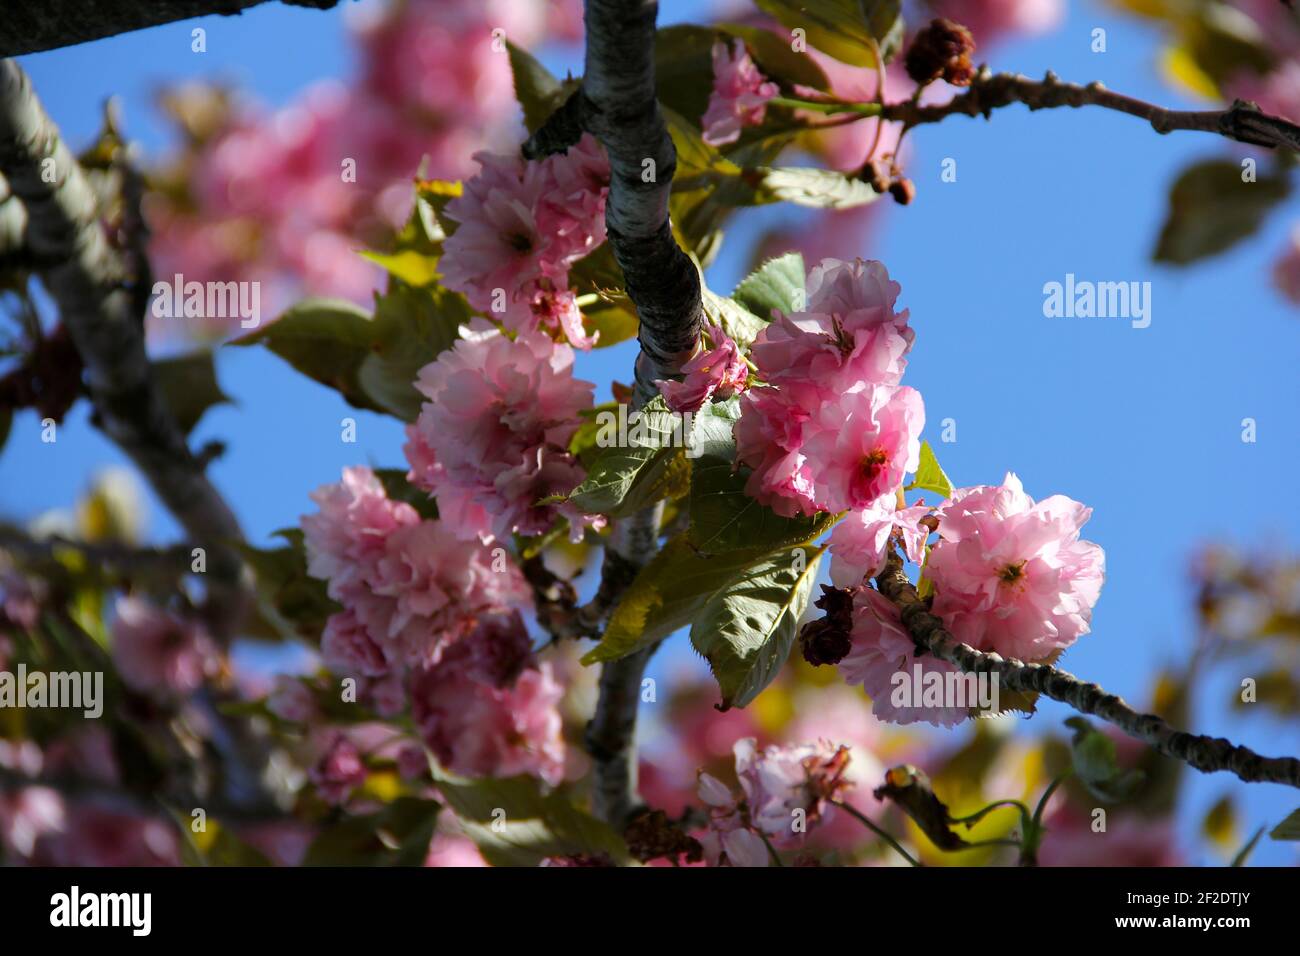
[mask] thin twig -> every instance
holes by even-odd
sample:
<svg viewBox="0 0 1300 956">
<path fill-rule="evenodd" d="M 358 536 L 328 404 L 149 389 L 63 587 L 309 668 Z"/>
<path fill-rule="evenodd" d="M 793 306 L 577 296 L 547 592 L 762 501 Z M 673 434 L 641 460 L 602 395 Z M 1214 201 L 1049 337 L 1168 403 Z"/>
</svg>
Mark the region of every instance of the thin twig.
<svg viewBox="0 0 1300 956">
<path fill-rule="evenodd" d="M 883 113 L 884 119 L 902 122 L 907 128 L 940 121 L 952 115 L 989 116 L 993 110 L 1021 102 L 1032 110 L 1066 107 L 1097 106 L 1146 119 L 1157 133 L 1163 134 L 1177 130 L 1210 132 L 1249 144 L 1300 151 L 1300 127 L 1286 119 L 1265 113 L 1254 103 L 1237 99 L 1228 109 L 1192 111 L 1170 110 L 1130 96 L 1108 90 L 1099 81 L 1083 85 L 1065 82 L 1049 71 L 1042 80 L 1034 80 L 1019 74 L 992 74 L 984 67 L 966 91 L 944 104 L 922 105 L 912 100 L 887 105 Z"/>
<path fill-rule="evenodd" d="M 994 674 L 1004 688 L 1043 695 L 1110 722 L 1132 736 L 1202 772 L 1230 771 L 1246 782 L 1276 782 L 1300 788 L 1300 760 L 1292 757 L 1268 758 L 1228 740 L 1178 731 L 1157 715 L 1139 713 L 1118 696 L 1047 664 L 1028 664 L 990 652 L 981 652 L 957 640 L 920 597 L 905 573 L 901 556 L 892 552 L 883 571 L 876 578 L 878 590 L 900 608 L 902 622 L 919 650 L 969 672 Z"/>
</svg>

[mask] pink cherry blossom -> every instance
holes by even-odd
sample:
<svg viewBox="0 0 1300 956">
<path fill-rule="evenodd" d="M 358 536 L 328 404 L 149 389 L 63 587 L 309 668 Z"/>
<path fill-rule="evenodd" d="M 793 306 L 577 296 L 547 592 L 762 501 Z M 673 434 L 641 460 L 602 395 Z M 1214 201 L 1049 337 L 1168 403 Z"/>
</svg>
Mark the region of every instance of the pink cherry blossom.
<svg viewBox="0 0 1300 956">
<path fill-rule="evenodd" d="M 734 744 L 735 766 L 752 825 L 770 837 L 775 846 L 790 846 L 800 844 L 805 834 L 819 823 L 827 811 L 826 802 L 835 800 L 848 785 L 845 774 L 849 759 L 848 748 L 826 742 L 767 747 L 760 750 L 754 738 L 744 738 Z"/>
<path fill-rule="evenodd" d="M 314 719 L 319 713 L 312 691 L 300 678 L 284 674 L 276 675 L 272 691 L 267 698 L 267 710 L 284 720 L 299 723 L 306 723 Z"/>
<path fill-rule="evenodd" d="M 852 650 L 839 662 L 840 673 L 849 684 L 861 684 L 872 699 L 872 713 L 883 721 L 900 724 L 923 722 L 938 726 L 953 726 L 968 718 L 969 708 L 951 707 L 896 706 L 892 698 L 897 674 L 910 681 L 918 664 L 922 674 L 938 673 L 946 677 L 959 672 L 953 665 L 937 660 L 931 655 L 917 656 L 914 643 L 902 625 L 897 606 L 871 587 L 861 587 L 854 596 L 854 624 L 852 632 Z"/>
<path fill-rule="evenodd" d="M 868 507 L 882 496 L 893 492 L 901 485 L 905 473 L 916 470 L 919 460 L 920 445 L 919 436 L 924 423 L 924 410 L 920 393 L 908 387 L 878 385 L 845 394 L 820 408 L 816 420 L 817 429 L 806 439 L 801 449 L 815 478 L 814 500 L 822 510 L 833 511 Z"/>
<path fill-rule="evenodd" d="M 608 163 L 599 145 L 588 135 L 566 152 L 530 163 L 515 155 L 475 154 L 482 170 L 464 184 L 464 193 L 447 203 L 444 214 L 459 225 L 444 243 L 440 266 L 446 286 L 464 293 L 471 305 L 517 331 L 540 329 L 567 336 L 572 344 L 588 348 L 595 340 L 582 333 L 579 312 L 567 284 L 570 266 L 604 242 L 604 209 L 608 186 Z"/>
<path fill-rule="evenodd" d="M 834 528 L 829 543 L 832 560 L 830 575 L 834 586 L 845 588 L 857 586 L 867 577 L 874 577 L 884 567 L 891 535 L 897 535 L 909 560 L 919 565 L 924 559 L 924 545 L 931 531 L 918 522 L 932 513 L 932 508 L 922 505 L 895 510 L 897 495 L 885 494 L 867 507 L 849 512 Z"/>
<path fill-rule="evenodd" d="M 1055 495 L 1036 503 L 1024 492 L 1019 478 L 1009 473 L 1001 486 L 982 486 L 960 489 L 938 509 L 940 541 L 931 549 L 926 574 L 936 587 L 933 609 L 958 639 L 974 647 L 1027 661 L 1041 660 L 1066 647 L 1090 630 L 1091 611 L 1099 596 L 1104 576 L 1104 553 L 1097 544 L 1079 539 L 1081 529 L 1092 510 L 1065 496 Z"/>
<path fill-rule="evenodd" d="M 553 786 L 563 778 L 565 754 L 561 717 L 557 707 L 563 693 L 547 662 L 525 669 L 510 687 L 496 687 L 476 680 L 454 659 L 417 672 L 412 683 L 412 717 L 439 764 L 452 772 L 473 777 L 505 777 L 520 774 L 534 774 Z"/>
<path fill-rule="evenodd" d="M 1065 16 L 1065 0 L 981 0 L 977 3 L 971 3 L 966 0 L 933 0 L 931 7 L 934 16 L 943 16 L 954 20 L 969 28 L 982 47 L 1015 34 L 1040 34 L 1055 28 Z"/>
<path fill-rule="evenodd" d="M 705 331 L 714 347 L 702 351 L 682 366 L 683 381 L 656 381 L 657 385 L 670 409 L 679 412 L 695 412 L 714 397 L 726 398 L 745 388 L 749 373 L 749 368 L 736 343 L 717 326 L 711 326 Z"/>
<path fill-rule="evenodd" d="M 422 521 L 411 506 L 388 498 L 382 484 L 369 468 L 345 468 L 342 482 L 319 489 L 312 497 L 321 507 L 320 513 L 302 518 L 310 575 L 328 580 L 328 594 L 345 607 L 329 618 L 321 641 L 326 665 L 340 673 L 378 679 L 406 666 L 435 663 L 445 648 L 477 628 L 480 616 L 531 607 L 531 591 L 516 565 L 493 552 L 474 536 L 462 537 L 439 521 Z"/>
<path fill-rule="evenodd" d="M 323 800 L 333 804 L 343 804 L 352 792 L 364 782 L 366 777 L 366 768 L 357 746 L 342 733 L 335 733 L 328 741 L 319 757 L 310 769 L 308 776 Z"/>
<path fill-rule="evenodd" d="M 491 521 L 490 532 L 502 538 L 514 532 L 533 536 L 546 530 L 557 514 L 565 514 L 579 530 L 584 522 L 576 512 L 536 503 L 549 494 L 566 494 L 582 481 L 584 472 L 566 448 L 580 422 L 580 411 L 591 407 L 593 384 L 572 377 L 573 351 L 536 332 L 519 334 L 514 340 L 480 323 L 465 329 L 461 340 L 420 371 L 416 387 L 429 399 L 422 409 L 407 449 L 413 460 L 413 480 L 432 491 L 441 503 L 446 492 L 456 504 L 466 501 L 478 506 Z M 470 530 L 459 522 L 456 529 L 463 535 Z"/>
<path fill-rule="evenodd" d="M 735 39 L 730 47 L 723 41 L 714 42 L 712 53 L 714 82 L 707 109 L 701 120 L 704 141 L 715 147 L 738 141 L 743 127 L 760 125 L 764 119 L 767 101 L 778 95 L 779 89 L 776 84 L 765 79 L 740 39 Z"/>
<path fill-rule="evenodd" d="M 198 622 L 181 618 L 135 597 L 127 596 L 117 599 L 112 630 L 112 653 L 119 672 L 126 683 L 137 691 L 186 693 L 198 687 L 216 663 L 216 650 L 205 630 Z"/>
<path fill-rule="evenodd" d="M 708 830 L 700 839 L 706 859 L 711 866 L 727 865 L 737 867 L 766 867 L 770 865 L 770 853 L 761 836 L 748 824 L 742 803 L 723 782 L 701 770 L 698 774 L 698 797 L 706 806 L 709 817 Z"/>
</svg>

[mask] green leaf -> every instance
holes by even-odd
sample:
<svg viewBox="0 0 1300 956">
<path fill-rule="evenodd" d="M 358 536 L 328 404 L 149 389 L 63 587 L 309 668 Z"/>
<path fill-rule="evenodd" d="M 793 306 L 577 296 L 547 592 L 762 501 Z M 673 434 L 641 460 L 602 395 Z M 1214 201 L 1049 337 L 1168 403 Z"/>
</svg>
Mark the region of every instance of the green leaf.
<svg viewBox="0 0 1300 956">
<path fill-rule="evenodd" d="M 690 625 L 709 599 L 756 558 L 752 553 L 739 551 L 716 557 L 701 556 L 690 544 L 684 534 L 668 541 L 640 571 L 611 613 L 600 643 L 581 659 L 586 665 L 619 659 L 665 638 L 679 629 Z"/>
<path fill-rule="evenodd" d="M 563 792 L 542 793 L 538 780 L 524 776 L 501 779 L 466 779 L 434 766 L 433 774 L 437 789 L 464 829 L 490 863 L 497 866 L 535 866 L 547 857 L 577 854 L 607 854 L 614 863 L 625 864 L 629 859 L 624 841 L 610 827 L 574 806 Z"/>
<path fill-rule="evenodd" d="M 733 300 L 764 321 L 771 321 L 773 310 L 778 309 L 786 314 L 802 311 L 806 303 L 805 268 L 802 255 L 796 251 L 765 261 L 756 271 L 741 281 L 732 294 Z"/>
<path fill-rule="evenodd" d="M 568 94 L 567 88 L 527 51 L 508 41 L 507 46 L 516 98 L 523 110 L 525 126 L 530 134 L 540 128 L 557 108 L 562 105 Z"/>
<path fill-rule="evenodd" d="M 213 354 L 209 350 L 152 362 L 153 374 L 165 401 L 182 430 L 188 435 L 208 408 L 218 404 L 233 402 L 221 389 L 217 380 Z M 4 439 L 0 435 L 0 447 Z"/>
<path fill-rule="evenodd" d="M 1291 813 L 1269 833 L 1270 839 L 1281 841 L 1300 841 L 1300 808 Z"/>
<path fill-rule="evenodd" d="M 433 801 L 410 797 L 399 797 L 376 813 L 348 818 L 321 831 L 308 849 L 303 862 L 304 866 L 419 866 L 424 862 L 435 831 L 440 805 Z"/>
<path fill-rule="evenodd" d="M 264 345 L 305 375 L 336 390 L 354 407 L 383 411 L 382 407 L 365 392 L 358 380 L 359 369 L 370 353 L 376 331 L 370 315 L 358 306 L 342 300 L 322 299 L 306 299 L 289 308 L 270 324 L 230 343 L 236 346 Z"/>
<path fill-rule="evenodd" d="M 874 68 L 877 64 L 872 41 L 877 45 L 886 63 L 902 44 L 903 24 L 898 0 L 755 0 L 759 8 L 775 17 L 787 28 L 805 30 L 807 39 L 815 48 L 840 61 L 857 67 Z"/>
<path fill-rule="evenodd" d="M 436 502 L 426 491 L 411 484 L 407 478 L 407 469 L 375 468 L 374 473 L 384 487 L 386 494 L 390 499 L 404 502 L 411 505 L 421 517 L 427 520 L 437 520 L 439 516 Z"/>
<path fill-rule="evenodd" d="M 930 490 L 946 499 L 952 496 L 953 486 L 950 480 L 939 464 L 931 446 L 927 441 L 922 441 L 920 447 L 919 463 L 914 479 L 904 490 Z"/>
<path fill-rule="evenodd" d="M 794 50 L 789 37 L 776 34 L 767 29 L 734 23 L 720 24 L 719 29 L 732 36 L 743 40 L 763 74 L 770 79 L 790 85 L 795 84 L 824 91 L 831 90 L 831 84 L 823 70 L 811 56 Z"/>
<path fill-rule="evenodd" d="M 1251 838 L 1236 854 L 1230 864 L 1233 868 L 1242 867 L 1246 863 L 1266 831 L 1266 827 L 1261 826 L 1255 832 Z"/>
<path fill-rule="evenodd" d="M 437 267 L 438 263 L 438 256 L 425 254 L 413 249 L 403 249 L 388 253 L 366 250 L 359 251 L 360 256 L 382 267 L 392 276 L 411 286 L 422 286 L 434 284 L 440 277 Z"/>
<path fill-rule="evenodd" d="M 693 647 L 708 661 L 722 694 L 721 710 L 746 706 L 774 679 L 788 657 L 815 579 L 822 549 L 804 547 L 776 552 L 747 568 L 709 599 L 693 622 L 690 634 Z"/>
<path fill-rule="evenodd" d="M 768 325 L 767 321 L 755 315 L 735 300 L 717 295 L 702 285 L 703 306 L 706 317 L 710 322 L 717 325 L 736 342 L 742 351 L 747 351 L 755 338 Z"/>
<path fill-rule="evenodd" d="M 1212 160 L 1194 164 L 1183 171 L 1171 189 L 1167 214 L 1153 257 L 1157 261 L 1183 265 L 1223 252 L 1257 231 L 1269 213 L 1287 197 L 1290 191 L 1289 181 L 1285 175 L 1262 175 L 1254 182 L 1242 182 L 1242 167 L 1234 161 Z"/>
<path fill-rule="evenodd" d="M 689 542 L 697 550 L 708 555 L 741 550 L 757 556 L 781 547 L 812 540 L 830 528 L 838 517 L 820 512 L 810 516 L 787 518 L 779 515 L 747 494 L 745 487 L 750 470 L 743 466 L 736 470 L 733 426 L 739 415 L 739 401 L 734 398 L 704 406 L 695 417 L 693 444 L 694 458 L 691 477 Z"/>
<path fill-rule="evenodd" d="M 388 292 L 376 298 L 376 311 L 372 326 L 374 337 L 370 350 L 358 367 L 357 382 L 366 394 L 382 409 L 407 422 L 415 420 L 425 399 L 414 386 L 419 370 L 456 343 L 460 326 L 470 321 L 472 313 L 463 295 L 436 287 L 416 289 L 396 283 Z"/>
<path fill-rule="evenodd" d="M 783 201 L 806 207 L 838 210 L 852 208 L 875 202 L 881 196 L 868 183 L 854 176 L 833 170 L 801 167 L 778 167 L 756 171 L 760 174 L 759 195 L 765 201 L 772 202 Z"/>
<path fill-rule="evenodd" d="M 623 429 L 618 428 L 618 418 L 625 415 L 627 446 L 605 446 L 589 468 L 587 477 L 569 496 L 570 501 L 587 513 L 621 517 L 636 512 L 666 496 L 675 484 L 683 485 L 685 436 L 683 416 L 669 410 L 661 395 L 656 397 L 639 412 L 627 413 L 625 405 L 616 411 L 604 412 L 597 419 L 597 442 L 615 440 Z"/>
<path fill-rule="evenodd" d="M 260 549 L 243 543 L 238 547 L 256 576 L 259 605 L 254 625 L 261 624 L 261 630 L 250 628 L 251 636 L 274 638 L 298 636 L 313 642 L 318 641 L 328 617 L 342 608 L 327 596 L 325 582 L 309 576 L 301 531 L 297 529 L 283 529 L 276 534 L 288 541 L 286 548 Z"/>
<path fill-rule="evenodd" d="M 1093 795 L 1107 802 L 1119 802 L 1131 798 L 1145 780 L 1145 774 L 1138 769 L 1122 770 L 1118 765 L 1116 744 L 1109 736 L 1093 727 L 1084 717 L 1071 717 L 1064 722 L 1075 731 L 1071 744 L 1071 750 L 1074 769 L 1079 778 Z"/>
</svg>

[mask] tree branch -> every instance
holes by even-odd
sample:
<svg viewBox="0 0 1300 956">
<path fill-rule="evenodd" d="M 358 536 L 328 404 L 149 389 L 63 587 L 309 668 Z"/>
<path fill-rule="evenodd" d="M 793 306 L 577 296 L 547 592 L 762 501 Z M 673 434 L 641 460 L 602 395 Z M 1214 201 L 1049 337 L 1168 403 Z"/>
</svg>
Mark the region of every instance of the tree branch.
<svg viewBox="0 0 1300 956">
<path fill-rule="evenodd" d="M 1246 782 L 1276 782 L 1300 788 L 1300 758 L 1267 758 L 1225 739 L 1191 734 L 1175 729 L 1157 715 L 1139 713 L 1119 697 L 1052 666 L 1026 663 L 977 650 L 957 640 L 921 599 L 904 572 L 902 559 L 893 552 L 875 582 L 880 592 L 899 607 L 902 621 L 920 652 L 929 652 L 936 658 L 955 665 L 965 672 L 996 674 L 1000 685 L 1015 691 L 1039 693 L 1070 706 L 1084 714 L 1092 714 L 1111 723 L 1165 755 L 1173 757 L 1202 772 L 1230 771 Z"/>
<path fill-rule="evenodd" d="M 38 274 L 56 305 L 85 365 L 88 385 L 99 427 L 130 456 L 190 536 L 207 550 L 209 570 L 218 586 L 224 583 L 232 622 L 237 620 L 242 589 L 237 586 L 241 563 L 231 544 L 243 536 L 233 513 L 205 475 L 156 387 L 145 351 L 138 276 L 131 274 L 124 257 L 110 245 L 99 217 L 94 190 L 35 97 L 26 74 L 11 59 L 0 61 L 0 171 L 27 214 L 22 243 L 40 265 Z"/>
<path fill-rule="evenodd" d="M 679 376 L 682 364 L 693 355 L 703 323 L 700 281 L 694 262 L 678 247 L 671 230 L 669 200 L 677 155 L 657 101 L 654 56 L 657 3 L 652 0 L 587 0 L 585 5 L 586 51 L 583 84 L 522 148 L 528 159 L 566 150 L 588 131 L 603 144 L 611 165 L 611 183 L 606 209 L 607 236 L 638 315 L 640 352 L 636 363 L 633 407 L 637 409 L 659 393 L 654 380 Z M 640 804 L 636 791 L 636 713 L 644 670 L 655 646 L 602 666 L 598 704 L 586 734 L 586 744 L 594 762 L 594 808 L 599 817 L 621 828 Z M 658 546 L 662 504 L 616 523 L 607 546 L 600 589 L 592 605 L 603 618 Z"/>
<path fill-rule="evenodd" d="M 966 92 L 943 104 L 923 106 L 912 100 L 885 105 L 882 115 L 886 120 L 901 121 L 907 127 L 938 122 L 952 115 L 989 116 L 993 110 L 1021 102 L 1032 110 L 1066 107 L 1098 106 L 1146 119 L 1155 131 L 1162 134 L 1177 130 L 1188 130 L 1215 133 L 1237 141 L 1270 148 L 1279 147 L 1300 152 L 1300 127 L 1285 119 L 1262 112 L 1256 104 L 1238 99 L 1226 110 L 1185 111 L 1169 110 L 1135 98 L 1108 90 L 1098 81 L 1084 86 L 1063 82 L 1050 70 L 1040 82 L 1018 74 L 993 74 L 984 67 Z"/>
<path fill-rule="evenodd" d="M 211 15 L 236 15 L 267 0 L 99 0 L 91 4 L 83 0 L 42 0 L 36 3 L 7 3 L 4 16 L 0 18 L 0 56 L 6 57 L 54 49 L 182 20 Z M 335 6 L 339 0 L 282 0 L 288 5 L 325 10 Z"/>
</svg>

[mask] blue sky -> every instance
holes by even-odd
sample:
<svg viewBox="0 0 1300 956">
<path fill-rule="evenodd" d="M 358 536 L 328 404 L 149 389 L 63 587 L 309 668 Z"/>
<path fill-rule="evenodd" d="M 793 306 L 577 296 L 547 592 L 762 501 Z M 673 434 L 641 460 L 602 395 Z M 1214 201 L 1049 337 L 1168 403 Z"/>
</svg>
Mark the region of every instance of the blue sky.
<svg viewBox="0 0 1300 956">
<path fill-rule="evenodd" d="M 1068 494 L 1095 509 L 1084 535 L 1106 548 L 1108 577 L 1090 634 L 1067 653 L 1062 666 L 1141 702 L 1158 667 L 1189 654 L 1193 628 L 1186 559 L 1197 544 L 1212 539 L 1295 548 L 1300 539 L 1300 516 L 1285 485 L 1300 448 L 1300 385 L 1295 374 L 1300 315 L 1272 290 L 1267 273 L 1297 215 L 1295 200 L 1259 234 L 1206 265 L 1182 271 L 1149 261 L 1171 181 L 1192 159 L 1250 154 L 1204 133 L 1155 134 L 1138 119 L 1094 109 L 1030 112 L 1014 106 L 986 121 L 960 117 L 914 131 L 908 174 L 918 185 L 913 205 L 885 209 L 869 247 L 840 252 L 882 259 L 899 282 L 918 337 L 906 379 L 926 397 L 929 438 L 956 484 L 995 483 L 1014 469 L 1031 495 Z M 129 134 L 154 154 L 167 146 L 165 128 L 152 104 L 155 90 L 178 79 L 225 77 L 239 82 L 270 103 L 282 103 L 310 80 L 346 73 L 352 59 L 340 15 L 267 4 L 239 17 L 195 21 L 208 30 L 206 54 L 191 53 L 189 22 L 21 59 L 46 106 L 75 147 L 95 133 L 104 95 L 121 94 Z M 230 448 L 210 471 L 258 543 L 308 508 L 307 493 L 353 462 L 400 465 L 401 427 L 391 419 L 356 412 L 261 349 L 231 349 L 218 359 L 223 386 L 239 403 L 208 412 L 195 439 L 222 438 Z M 1039 76 L 1049 67 L 1067 80 L 1102 81 L 1112 88 L 1171 106 L 1190 106 L 1156 75 L 1156 33 L 1097 4 L 1072 3 L 1069 19 L 1051 35 L 996 47 L 991 65 Z M 84 403 L 69 417 L 56 444 L 41 444 L 34 414 L 20 415 L 0 459 L 0 510 L 21 518 L 72 503 L 97 468 L 124 460 L 88 423 Z M 1043 317 L 1043 285 L 1069 274 L 1088 280 L 1151 282 L 1152 322 L 1143 330 L 1117 319 Z M 1238 738 L 1268 753 L 1300 752 L 1300 730 L 1259 714 L 1235 719 L 1223 705 L 1247 670 L 1229 666 L 1204 686 L 1194 729 Z M 1218 796 L 1232 791 L 1246 809 L 1246 831 L 1295 809 L 1295 791 L 1196 775 L 1181 811 L 1190 828 Z M 730 290 L 748 261 L 747 231 L 798 215 L 770 208 L 741 216 L 708 279 L 714 290 Z M 579 371 L 604 394 L 611 377 L 629 380 L 633 345 L 629 343 L 580 358 Z M 1295 863 L 1294 851 L 1265 841 L 1256 862 Z M 360 421 L 356 445 L 339 442 L 339 420 L 350 414 Z M 155 503 L 150 532 L 166 540 L 176 527 Z M 957 442 L 939 444 L 938 423 L 949 416 L 957 421 Z M 550 66 L 581 68 L 577 52 L 551 51 Z M 1033 721 L 1059 723 L 1066 709 L 1047 702 Z M 665 3 L 664 22 L 689 18 L 689 3 Z M 1107 53 L 1091 53 L 1091 30 L 1107 29 Z M 1241 442 L 1241 420 L 1257 420 L 1258 441 Z M 940 181 L 941 161 L 957 160 L 957 182 Z"/>
</svg>

